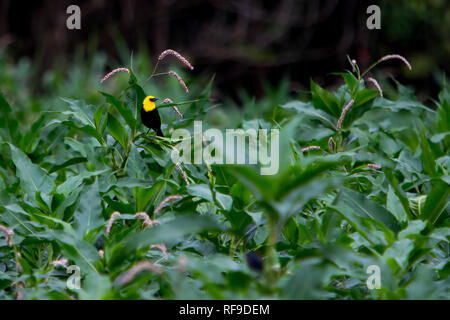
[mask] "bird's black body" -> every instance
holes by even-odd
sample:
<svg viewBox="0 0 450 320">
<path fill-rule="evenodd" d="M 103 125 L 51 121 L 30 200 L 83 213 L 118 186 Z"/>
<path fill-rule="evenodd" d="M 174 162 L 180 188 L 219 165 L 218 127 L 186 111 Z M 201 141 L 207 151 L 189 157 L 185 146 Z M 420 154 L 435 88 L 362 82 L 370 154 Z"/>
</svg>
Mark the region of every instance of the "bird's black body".
<svg viewBox="0 0 450 320">
<path fill-rule="evenodd" d="M 156 108 L 153 110 L 149 111 L 145 111 L 145 110 L 142 106 L 141 111 L 141 119 L 143 124 L 147 127 L 154 130 L 158 136 L 164 137 L 164 136 L 161 129 L 161 119 L 158 111 Z"/>
<path fill-rule="evenodd" d="M 250 269 L 252 269 L 258 272 L 262 272 L 263 270 L 263 263 L 261 257 L 260 257 L 256 254 L 255 253 L 250 251 L 246 255 L 248 267 L 249 265 Z"/>
</svg>

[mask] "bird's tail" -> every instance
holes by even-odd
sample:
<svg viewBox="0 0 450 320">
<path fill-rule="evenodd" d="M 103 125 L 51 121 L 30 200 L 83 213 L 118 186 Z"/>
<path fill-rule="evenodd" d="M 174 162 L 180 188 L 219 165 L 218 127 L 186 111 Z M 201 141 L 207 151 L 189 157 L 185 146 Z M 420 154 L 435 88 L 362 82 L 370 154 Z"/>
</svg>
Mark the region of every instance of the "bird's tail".
<svg viewBox="0 0 450 320">
<path fill-rule="evenodd" d="M 162 128 L 158 128 L 156 132 L 157 135 L 161 137 L 164 137 L 164 135 L 161 129 Z"/>
</svg>

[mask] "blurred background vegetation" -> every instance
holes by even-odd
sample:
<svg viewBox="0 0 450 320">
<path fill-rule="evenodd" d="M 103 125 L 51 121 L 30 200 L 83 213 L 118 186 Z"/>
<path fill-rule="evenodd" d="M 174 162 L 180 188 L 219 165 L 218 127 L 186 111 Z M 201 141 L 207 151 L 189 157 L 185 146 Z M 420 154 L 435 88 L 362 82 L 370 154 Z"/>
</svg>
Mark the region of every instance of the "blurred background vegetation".
<svg viewBox="0 0 450 320">
<path fill-rule="evenodd" d="M 253 0 L 63 1 L 28 2 L 0 0 L 0 129 L 4 139 L 0 169 L 0 199 L 9 209 L 0 208 L 0 222 L 17 231 L 13 248 L 3 245 L 0 258 L 8 261 L 0 266 L 0 298 L 24 294 L 24 298 L 69 298 L 64 282 L 51 263 L 62 254 L 83 267 L 92 260 L 91 277 L 78 298 L 222 298 L 237 297 L 328 298 L 362 299 L 445 298 L 449 297 L 448 216 L 445 200 L 448 196 L 449 89 L 442 85 L 449 68 L 450 46 L 450 14 L 447 0 L 408 0 L 386 1 L 346 0 Z M 169 159 L 169 153 L 148 145 L 148 141 L 134 140 L 134 121 L 112 120 L 122 103 L 111 105 L 98 91 L 109 92 L 130 109 L 142 101 L 143 94 L 119 95 L 128 86 L 128 76 L 121 72 L 103 84 L 98 83 L 110 69 L 131 66 L 145 92 L 178 102 L 209 96 L 212 87 L 212 102 L 193 103 L 179 107 L 185 118 L 179 120 L 170 108 L 160 109 L 164 130 L 191 127 L 194 120 L 205 120 L 206 125 L 217 128 L 281 128 L 280 175 L 262 178 L 249 168 L 186 166 L 189 187 Z M 115 209 L 125 214 L 153 210 L 162 199 L 176 192 L 186 198 L 161 217 L 160 236 L 148 237 L 131 214 L 115 226 L 117 233 L 102 242 L 106 221 Z M 113 280 L 141 258 L 160 259 L 159 251 L 148 255 L 147 248 L 153 242 L 166 243 L 170 256 L 162 277 L 146 274 L 124 290 Z M 353 76 L 342 77 L 332 73 L 349 69 L 348 54 L 363 70 L 385 54 L 402 54 L 414 65 L 411 73 L 399 60 L 383 63 L 371 73 L 381 84 L 385 98 L 378 98 L 378 91 L 365 89 Z M 172 69 L 181 75 L 191 91 L 188 96 L 173 77 L 158 77 L 144 84 L 159 53 L 169 47 L 185 55 L 196 66 L 193 72 L 177 64 L 173 57 L 163 60 L 160 71 Z M 256 279 L 244 263 L 247 249 L 261 255 L 266 266 L 267 285 Z M 383 262 L 383 288 L 379 295 L 367 290 L 365 266 Z M 66 8 L 76 2 L 82 9 L 81 31 L 66 29 Z M 377 3 L 382 11 L 382 30 L 368 30 L 366 8 Z M 192 211 L 231 227 L 230 234 L 216 231 L 216 225 L 181 216 Z M 193 277 L 182 277 L 174 266 L 180 253 L 190 253 L 187 270 Z M 350 96 L 356 100 L 351 112 L 346 114 L 341 131 L 335 128 L 345 102 Z M 19 206 L 31 233 L 11 219 Z M 34 182 L 35 177 L 48 184 L 42 195 Z M 37 212 L 54 214 L 62 223 L 55 223 Z M 114 154 L 123 160 L 118 172 Z M 103 248 L 105 257 L 101 262 L 97 249 Z M 309 82 L 311 78 L 329 91 Z M 96 124 L 83 126 L 87 118 Z M 317 145 L 321 150 L 304 150 Z M 60 224 L 70 232 L 60 231 Z"/>
<path fill-rule="evenodd" d="M 363 69 L 385 54 L 397 53 L 406 56 L 414 66 L 413 73 L 399 66 L 397 62 L 389 62 L 376 72 L 393 76 L 401 82 L 414 85 L 419 100 L 425 101 L 438 93 L 444 75 L 450 68 L 450 13 L 447 0 L 399 0 L 395 1 L 337 0 L 288 0 L 270 1 L 248 0 L 152 0 L 109 1 L 104 0 L 70 1 L 42 1 L 32 2 L 0 0 L 0 87 L 10 101 L 27 111 L 33 110 L 33 100 L 48 96 L 96 97 L 98 86 L 96 79 L 111 69 L 130 64 L 130 56 L 134 55 L 134 67 L 139 69 L 144 77 L 150 70 L 157 54 L 168 47 L 186 55 L 195 64 L 194 77 L 216 74 L 213 97 L 221 101 L 228 99 L 241 106 L 247 97 L 259 98 L 270 95 L 271 87 L 282 87 L 286 100 L 297 93 L 307 91 L 310 78 L 326 87 L 339 85 L 338 78 L 329 74 L 349 69 L 346 54 L 356 59 Z M 67 30 L 66 25 L 66 8 L 71 4 L 79 4 L 82 17 L 82 30 Z M 367 7 L 372 4 L 380 5 L 382 15 L 382 30 L 367 30 Z M 389 87 L 389 80 L 382 86 Z"/>
</svg>

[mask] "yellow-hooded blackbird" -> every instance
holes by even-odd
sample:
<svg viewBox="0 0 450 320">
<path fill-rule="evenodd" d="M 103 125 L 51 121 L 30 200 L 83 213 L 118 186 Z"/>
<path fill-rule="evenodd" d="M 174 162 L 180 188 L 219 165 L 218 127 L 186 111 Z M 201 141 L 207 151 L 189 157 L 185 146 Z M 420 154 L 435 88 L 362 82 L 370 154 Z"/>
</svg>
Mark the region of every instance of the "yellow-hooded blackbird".
<svg viewBox="0 0 450 320">
<path fill-rule="evenodd" d="M 158 111 L 156 107 L 155 103 L 158 99 L 151 95 L 146 97 L 143 101 L 143 105 L 141 109 L 141 119 L 143 124 L 150 129 L 154 130 L 158 136 L 164 137 L 164 136 L 161 130 L 161 119 Z"/>
</svg>

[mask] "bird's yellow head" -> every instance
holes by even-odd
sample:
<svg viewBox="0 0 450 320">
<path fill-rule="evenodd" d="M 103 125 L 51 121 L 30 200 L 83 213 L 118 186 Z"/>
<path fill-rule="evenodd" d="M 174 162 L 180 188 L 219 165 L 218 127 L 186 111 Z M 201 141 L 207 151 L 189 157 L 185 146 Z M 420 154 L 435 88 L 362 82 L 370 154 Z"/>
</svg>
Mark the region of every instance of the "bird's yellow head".
<svg viewBox="0 0 450 320">
<path fill-rule="evenodd" d="M 149 95 L 151 96 L 147 96 L 143 101 L 143 107 L 146 112 L 148 112 L 153 111 L 156 107 L 155 103 L 158 99 L 153 96 Z"/>
</svg>

